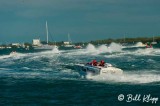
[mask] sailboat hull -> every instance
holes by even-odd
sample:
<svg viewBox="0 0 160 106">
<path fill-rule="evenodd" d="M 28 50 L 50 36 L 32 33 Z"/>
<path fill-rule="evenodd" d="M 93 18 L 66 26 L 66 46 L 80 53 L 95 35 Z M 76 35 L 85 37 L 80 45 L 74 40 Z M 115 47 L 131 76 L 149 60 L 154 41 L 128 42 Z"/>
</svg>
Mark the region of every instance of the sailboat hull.
<svg viewBox="0 0 160 106">
<path fill-rule="evenodd" d="M 35 50 L 51 50 L 56 46 L 50 45 L 41 45 L 43 46 L 34 47 Z M 57 46 L 57 48 L 58 48 L 58 47 Z"/>
</svg>

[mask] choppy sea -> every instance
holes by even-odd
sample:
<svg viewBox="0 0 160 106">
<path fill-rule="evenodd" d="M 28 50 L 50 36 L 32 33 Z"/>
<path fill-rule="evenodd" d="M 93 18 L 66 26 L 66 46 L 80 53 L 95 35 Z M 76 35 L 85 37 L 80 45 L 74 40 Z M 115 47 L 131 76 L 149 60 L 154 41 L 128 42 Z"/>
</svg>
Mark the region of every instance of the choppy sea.
<svg viewBox="0 0 160 106">
<path fill-rule="evenodd" d="M 16 55 L 10 55 L 11 50 L 5 50 L 7 49 L 0 50 L 0 106 L 47 106 L 49 105 L 54 106 L 58 105 L 71 106 L 153 106 L 160 106 L 160 51 L 160 45 L 153 46 L 153 48 L 144 48 L 133 46 L 125 46 L 121 47 L 119 44 L 113 43 L 108 47 L 104 45 L 95 46 L 90 43 L 82 49 L 67 49 L 61 48 L 54 50 L 43 51 L 29 50 L 17 50 Z M 123 70 L 123 75 L 107 75 L 87 76 L 86 78 L 82 78 L 77 70 L 74 69 L 74 65 L 78 63 L 86 63 L 91 61 L 95 58 L 97 61 L 104 60 L 108 63 L 110 63 L 114 66 Z"/>
</svg>

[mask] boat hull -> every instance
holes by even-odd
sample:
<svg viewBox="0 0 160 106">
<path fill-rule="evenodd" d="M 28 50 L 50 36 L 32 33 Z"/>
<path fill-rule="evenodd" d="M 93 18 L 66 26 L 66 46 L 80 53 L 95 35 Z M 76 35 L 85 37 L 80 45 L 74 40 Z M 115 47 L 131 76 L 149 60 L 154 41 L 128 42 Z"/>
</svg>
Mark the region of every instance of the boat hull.
<svg viewBox="0 0 160 106">
<path fill-rule="evenodd" d="M 102 67 L 100 66 L 95 66 L 89 65 L 77 64 L 76 66 L 75 64 L 75 69 L 79 71 L 80 75 L 84 75 L 83 76 L 88 74 L 88 73 L 92 75 L 96 75 L 109 74 L 122 74 L 123 72 L 124 71 L 120 69 L 112 66 L 113 65 L 108 64 L 110 65 Z"/>
<path fill-rule="evenodd" d="M 44 45 L 40 46 L 34 47 L 35 50 L 53 50 L 55 48 L 59 48 L 57 46 L 49 45 Z"/>
</svg>

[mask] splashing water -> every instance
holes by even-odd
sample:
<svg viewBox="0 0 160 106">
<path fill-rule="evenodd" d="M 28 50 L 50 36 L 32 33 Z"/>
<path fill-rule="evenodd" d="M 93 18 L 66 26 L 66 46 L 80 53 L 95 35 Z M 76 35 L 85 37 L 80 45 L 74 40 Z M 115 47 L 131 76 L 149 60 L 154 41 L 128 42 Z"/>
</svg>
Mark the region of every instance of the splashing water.
<svg viewBox="0 0 160 106">
<path fill-rule="evenodd" d="M 113 42 L 110 46 L 111 53 L 104 54 L 101 52 L 108 52 L 108 47 L 103 45 L 96 47 L 90 43 L 86 49 L 76 50 L 78 49 L 68 50 L 58 50 L 58 48 L 54 48 L 53 50 L 43 51 L 31 51 L 30 53 L 24 51 L 22 54 L 18 54 L 18 56 L 12 57 L 8 54 L 9 55 L 0 55 L 0 78 L 1 90 L 0 94 L 2 94 L 1 101 L 8 104 L 8 105 L 12 105 L 18 97 L 18 102 L 15 104 L 34 105 L 39 100 L 42 104 L 55 105 L 59 104 L 66 105 L 69 101 L 75 105 L 82 103 L 93 105 L 105 105 L 109 104 L 117 106 L 121 104 L 117 99 L 118 94 L 126 94 L 130 93 L 137 94 L 144 94 L 148 93 L 148 88 L 151 94 L 157 97 L 160 97 L 159 91 L 160 83 L 160 70 L 160 52 L 159 48 L 147 49 L 143 49 L 141 48 L 137 50 L 137 48 L 122 50 L 120 45 Z M 114 66 L 123 70 L 124 73 L 121 75 L 114 75 L 108 74 L 104 75 L 90 76 L 89 75 L 85 78 L 81 78 L 81 76 L 78 70 L 74 69 L 74 66 L 81 63 L 84 64 L 96 58 L 97 62 L 102 59 L 107 60 L 106 62 L 110 63 Z M 89 97 L 87 101 L 86 101 L 85 97 Z M 34 97 L 38 95 L 38 99 Z M 132 102 L 136 104 L 136 106 L 138 102 Z M 105 97 L 100 99 L 99 97 Z M 14 97 L 16 99 L 10 99 Z M 96 100 L 95 102 L 90 100 Z M 30 104 L 24 104 L 28 102 Z M 50 102 L 52 104 L 46 104 Z M 115 51 L 119 52 L 113 53 Z M 69 94 L 71 96 L 68 98 Z M 121 105 L 126 105 L 125 103 Z M 61 54 L 55 54 L 60 53 Z"/>
<path fill-rule="evenodd" d="M 89 52 L 93 52 L 97 51 L 94 45 L 89 43 L 86 48 L 87 51 Z"/>
<path fill-rule="evenodd" d="M 122 50 L 122 46 L 119 44 L 112 42 L 109 46 L 110 51 L 113 52 L 121 52 Z"/>
<path fill-rule="evenodd" d="M 89 74 L 87 75 L 87 79 L 89 79 L 102 82 L 119 82 L 135 84 L 144 83 L 159 82 L 160 80 L 160 79 L 159 75 L 151 73 L 146 72 L 144 73 L 145 72 L 141 73 L 134 72 L 130 73 L 132 72 L 126 72 L 128 73 L 124 73 L 121 75 L 108 74 L 104 75 L 106 74 L 101 75 L 93 76 Z"/>
<path fill-rule="evenodd" d="M 102 45 L 96 48 L 94 45 L 89 43 L 86 48 L 85 51 L 85 52 L 90 53 L 96 53 L 97 54 L 109 52 L 109 53 L 114 52 L 121 52 L 122 50 L 122 49 L 121 45 L 120 45 L 116 43 L 111 43 L 109 47 L 105 46 L 107 45 Z"/>
<path fill-rule="evenodd" d="M 98 47 L 98 50 L 103 53 L 106 52 L 110 52 L 108 47 L 106 45 L 102 45 Z"/>
<path fill-rule="evenodd" d="M 53 51 L 52 49 L 53 53 L 60 53 L 60 52 L 57 46 L 54 46 Z"/>
<path fill-rule="evenodd" d="M 135 45 L 135 47 L 145 47 L 147 45 L 145 45 L 141 42 L 137 42 Z"/>
</svg>

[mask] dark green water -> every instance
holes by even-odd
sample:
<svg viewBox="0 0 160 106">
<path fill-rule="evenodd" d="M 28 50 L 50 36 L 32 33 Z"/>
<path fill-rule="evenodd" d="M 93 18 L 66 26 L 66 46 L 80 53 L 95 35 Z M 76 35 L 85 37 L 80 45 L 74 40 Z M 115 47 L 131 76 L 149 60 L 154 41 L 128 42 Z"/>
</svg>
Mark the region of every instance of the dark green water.
<svg viewBox="0 0 160 106">
<path fill-rule="evenodd" d="M 105 46 L 95 47 L 90 45 L 85 49 L 59 50 L 60 54 L 55 53 L 55 51 L 44 51 L 40 52 L 34 51 L 28 51 L 22 50 L 17 52 L 15 56 L 9 55 L 10 51 L 0 50 L 1 53 L 0 58 L 0 105 L 3 106 L 13 105 L 18 106 L 22 105 L 33 106 L 45 106 L 50 105 L 54 106 L 58 105 L 71 106 L 136 106 L 160 106 L 160 100 L 153 104 L 151 100 L 147 101 L 143 100 L 145 96 L 150 94 L 150 98 L 160 98 L 160 94 L 159 90 L 160 86 L 160 49 L 158 48 L 149 49 L 141 48 L 132 48 L 119 49 L 117 45 L 111 46 L 109 51 Z M 85 63 L 90 61 L 93 59 L 99 60 L 104 59 L 105 61 L 110 63 L 114 66 L 120 68 L 124 71 L 123 75 L 115 76 L 117 75 L 90 76 L 87 76 L 87 78 L 81 78 L 77 70 L 74 69 L 74 65 L 78 63 Z M 134 100 L 127 102 L 129 93 L 133 96 L 140 95 L 140 100 Z M 125 95 L 122 101 L 118 100 L 118 96 L 121 94 Z"/>
</svg>

